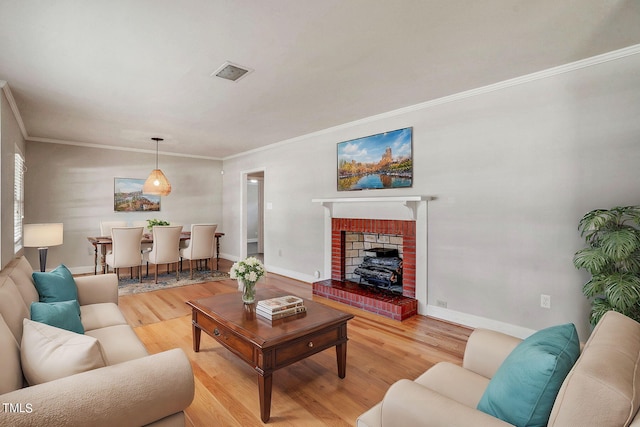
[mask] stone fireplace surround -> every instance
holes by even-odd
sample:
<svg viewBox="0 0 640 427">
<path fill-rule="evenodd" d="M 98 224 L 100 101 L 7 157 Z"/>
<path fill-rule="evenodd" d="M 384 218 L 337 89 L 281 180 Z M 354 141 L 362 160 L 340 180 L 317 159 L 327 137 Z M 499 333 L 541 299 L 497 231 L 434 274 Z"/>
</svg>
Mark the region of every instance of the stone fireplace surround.
<svg viewBox="0 0 640 427">
<path fill-rule="evenodd" d="M 324 297 L 397 320 L 404 320 L 418 313 L 419 302 L 416 298 L 416 276 L 418 240 L 422 238 L 417 231 L 417 228 L 426 233 L 426 227 L 417 227 L 418 205 L 431 198 L 420 196 L 410 197 L 394 197 L 339 199 L 314 199 L 313 202 L 321 202 L 327 209 L 328 219 L 325 223 L 325 233 L 331 234 L 325 238 L 325 245 L 330 245 L 330 266 L 331 278 L 313 283 L 313 294 Z M 390 295 L 363 288 L 346 278 L 348 268 L 345 264 L 346 242 L 346 235 L 352 232 L 385 234 L 401 236 L 403 244 L 403 295 Z M 334 203 L 354 203 L 363 202 L 402 202 L 410 211 L 410 219 L 388 219 L 332 217 L 344 215 L 334 211 Z M 424 292 L 426 299 L 426 282 Z M 424 268 L 426 272 L 426 258 Z"/>
</svg>

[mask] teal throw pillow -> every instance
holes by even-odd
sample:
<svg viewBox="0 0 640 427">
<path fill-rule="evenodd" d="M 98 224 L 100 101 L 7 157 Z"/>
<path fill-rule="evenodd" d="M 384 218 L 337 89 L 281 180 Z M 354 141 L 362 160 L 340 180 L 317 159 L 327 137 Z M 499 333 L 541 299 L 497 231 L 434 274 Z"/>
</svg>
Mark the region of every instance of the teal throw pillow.
<svg viewBox="0 0 640 427">
<path fill-rule="evenodd" d="M 79 304 L 77 304 L 78 295 L 77 290 L 77 286 L 71 273 L 65 265 L 61 264 L 53 270 L 49 272 L 33 272 L 32 275 L 39 297 L 39 302 L 55 302 L 75 300 L 78 307 L 79 314 Z"/>
<path fill-rule="evenodd" d="M 565 324 L 540 330 L 521 342 L 507 357 L 489 383 L 478 405 L 477 409 L 518 427 L 546 427 L 556 397 L 564 380 L 579 356 L 580 348 L 577 332 L 574 324 Z"/>
<path fill-rule="evenodd" d="M 67 301 L 47 303 L 36 302 L 32 303 L 30 308 L 31 314 L 31 320 L 47 324 L 55 327 L 82 334 L 84 334 L 84 329 L 79 316 L 77 301 Z"/>
</svg>

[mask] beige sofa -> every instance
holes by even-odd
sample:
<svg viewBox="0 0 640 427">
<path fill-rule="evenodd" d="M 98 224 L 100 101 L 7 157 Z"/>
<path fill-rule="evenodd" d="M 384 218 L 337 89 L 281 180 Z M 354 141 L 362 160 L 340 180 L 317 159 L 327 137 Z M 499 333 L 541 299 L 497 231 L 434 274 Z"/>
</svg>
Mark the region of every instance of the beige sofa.
<svg viewBox="0 0 640 427">
<path fill-rule="evenodd" d="M 357 427 L 392 426 L 473 427 L 506 426 L 512 425 L 475 409 L 490 380 L 508 354 L 520 343 L 519 339 L 493 331 L 477 329 L 471 335 L 466 348 L 462 367 L 444 362 L 435 365 L 414 381 L 400 380 L 391 386 L 382 401 L 357 419 Z M 564 380 L 552 408 L 548 426 L 577 427 L 603 427 L 640 426 L 640 418 L 637 414 L 640 403 L 640 324 L 614 311 L 607 313 L 595 328 L 575 364 Z"/>
<path fill-rule="evenodd" d="M 85 336 L 64 331 L 65 337 L 94 342 L 94 346 L 99 348 L 101 361 L 105 366 L 30 386 L 26 383 L 21 356 L 25 357 L 25 346 L 23 342 L 23 323 L 25 336 L 32 334 L 33 328 L 53 328 L 38 322 L 25 321 L 30 315 L 29 306 L 39 299 L 31 274 L 33 270 L 26 258 L 21 257 L 14 260 L 0 272 L 0 356 L 3 364 L 0 373 L 0 425 L 14 426 L 185 426 L 184 410 L 194 398 L 194 380 L 190 362 L 181 348 L 150 355 L 118 309 L 117 277 L 113 274 L 76 277 L 82 325 L 85 330 Z M 73 361 L 74 354 L 64 352 Z M 84 366 L 70 368 L 84 370 Z"/>
</svg>

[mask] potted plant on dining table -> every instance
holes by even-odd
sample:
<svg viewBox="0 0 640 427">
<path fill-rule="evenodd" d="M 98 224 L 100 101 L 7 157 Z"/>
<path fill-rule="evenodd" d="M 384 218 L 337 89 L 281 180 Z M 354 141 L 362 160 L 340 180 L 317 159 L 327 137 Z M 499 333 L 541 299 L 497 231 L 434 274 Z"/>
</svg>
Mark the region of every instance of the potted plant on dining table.
<svg viewBox="0 0 640 427">
<path fill-rule="evenodd" d="M 229 272 L 230 278 L 238 280 L 238 288 L 242 293 L 242 299 L 245 304 L 252 304 L 255 300 L 255 288 L 258 280 L 265 275 L 265 269 L 261 262 L 256 257 L 249 257 L 244 260 L 238 261 L 233 264 Z"/>
<path fill-rule="evenodd" d="M 147 227 L 150 233 L 151 233 L 154 226 L 167 226 L 171 224 L 168 221 L 156 219 L 157 218 L 152 218 L 154 219 L 147 219 Z"/>
</svg>

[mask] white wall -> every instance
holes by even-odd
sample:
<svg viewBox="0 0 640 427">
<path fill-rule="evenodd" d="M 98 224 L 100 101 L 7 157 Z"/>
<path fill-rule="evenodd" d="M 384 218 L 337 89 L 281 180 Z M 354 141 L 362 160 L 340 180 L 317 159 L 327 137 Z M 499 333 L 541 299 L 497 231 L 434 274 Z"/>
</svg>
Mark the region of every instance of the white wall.
<svg viewBox="0 0 640 427">
<path fill-rule="evenodd" d="M 311 202 L 311 198 L 398 195 L 431 195 L 437 198 L 428 205 L 428 299 L 435 315 L 473 324 L 487 320 L 520 330 L 537 330 L 557 323 L 574 322 L 584 339 L 588 333 L 588 304 L 580 290 L 588 276 L 572 267 L 572 256 L 583 245 L 576 227 L 583 214 L 592 209 L 639 203 L 638 167 L 640 155 L 640 54 L 558 73 L 544 73 L 492 91 L 479 91 L 449 102 L 435 102 L 323 131 L 224 161 L 223 220 L 226 228 L 225 251 L 232 257 L 240 253 L 239 218 L 242 171 L 265 168 L 265 203 L 273 206 L 265 211 L 265 262 L 269 270 L 312 282 L 315 269 L 323 272 L 323 234 L 324 208 Z M 373 190 L 354 193 L 336 192 L 336 146 L 338 142 L 409 126 L 414 130 L 414 187 L 401 190 Z M 551 295 L 551 310 L 540 308 L 540 294 Z M 436 300 L 447 301 L 447 310 L 434 308 Z"/>
<path fill-rule="evenodd" d="M 12 111 L 4 91 L 0 90 L 0 149 L 1 159 L 0 168 L 1 172 L 0 183 L 1 187 L 0 192 L 1 196 L 0 205 L 0 210 L 3 214 L 0 220 L 0 265 L 3 267 L 14 258 L 14 198 L 15 146 L 24 154 L 24 141 L 17 121 Z M 0 89 L 4 87 L 5 82 L 0 80 Z"/>
<path fill-rule="evenodd" d="M 192 223 L 214 222 L 219 224 L 219 230 L 223 232 L 221 202 L 222 186 L 221 161 L 160 155 L 158 164 L 172 184 L 172 193 L 161 198 L 161 212 L 114 212 L 113 200 L 114 178 L 136 178 L 145 179 L 155 166 L 155 153 L 142 153 L 27 141 L 26 149 L 25 200 L 25 223 L 64 222 L 64 245 L 48 249 L 47 267 L 52 268 L 63 262 L 74 272 L 93 271 L 93 249 L 86 237 L 100 234 L 99 221 L 104 220 L 125 220 L 129 222 L 154 218 L 169 220 L 173 224 L 181 224 L 187 231 Z M 25 253 L 32 265 L 38 266 L 37 248 L 26 248 Z"/>
</svg>

